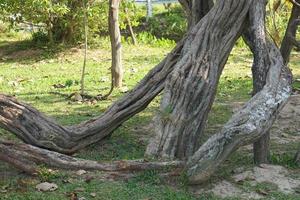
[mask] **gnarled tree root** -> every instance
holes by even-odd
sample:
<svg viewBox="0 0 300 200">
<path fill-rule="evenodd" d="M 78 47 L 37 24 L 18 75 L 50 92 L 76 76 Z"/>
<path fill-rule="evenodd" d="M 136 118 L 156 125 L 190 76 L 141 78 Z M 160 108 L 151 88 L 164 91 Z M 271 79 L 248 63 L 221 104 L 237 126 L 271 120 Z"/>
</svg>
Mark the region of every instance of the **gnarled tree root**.
<svg viewBox="0 0 300 200">
<path fill-rule="evenodd" d="M 94 170 L 108 172 L 128 172 L 148 170 L 166 170 L 171 171 L 181 170 L 185 167 L 185 163 L 181 161 L 157 162 L 149 162 L 142 160 L 125 160 L 109 162 L 99 162 L 95 161 L 76 158 L 59 153 L 37 147 L 27 144 L 20 144 L 9 141 L 0 141 L 0 159 L 25 172 L 33 175 L 37 173 L 39 165 L 44 164 L 50 167 L 69 170 Z"/>
</svg>

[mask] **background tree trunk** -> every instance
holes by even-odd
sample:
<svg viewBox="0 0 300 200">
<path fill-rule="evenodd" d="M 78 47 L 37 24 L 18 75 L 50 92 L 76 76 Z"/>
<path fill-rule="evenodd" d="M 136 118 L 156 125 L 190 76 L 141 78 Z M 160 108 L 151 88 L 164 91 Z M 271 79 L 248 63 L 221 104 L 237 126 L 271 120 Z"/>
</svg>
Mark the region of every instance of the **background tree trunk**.
<svg viewBox="0 0 300 200">
<path fill-rule="evenodd" d="M 132 44 L 135 45 L 137 44 L 137 40 L 135 34 L 133 30 L 132 25 L 128 11 L 128 9 L 126 6 L 124 9 L 125 14 L 125 18 L 127 25 L 128 26 L 126 26 L 130 35 L 132 39 Z"/>
<path fill-rule="evenodd" d="M 250 48 L 252 52 L 254 57 L 252 69 L 253 83 L 253 95 L 262 90 L 266 82 L 266 77 L 268 72 L 269 62 L 268 51 L 267 53 L 266 48 L 267 42 L 266 44 L 265 25 L 265 13 L 266 1 L 265 0 L 258 2 L 256 6 L 260 8 L 259 9 L 253 6 L 251 7 L 250 12 L 253 13 L 257 13 L 249 16 L 249 25 L 244 33 L 244 39 L 246 43 Z M 269 131 L 261 137 L 261 138 L 254 142 L 253 146 L 254 160 L 256 164 L 268 163 L 269 155 L 269 150 L 270 136 Z"/>
<path fill-rule="evenodd" d="M 87 3 L 85 0 L 83 1 L 84 17 L 84 39 L 85 37 L 84 44 L 84 58 L 82 70 L 81 81 L 80 80 L 81 86 L 81 94 L 82 96 L 85 92 L 85 86 L 84 82 L 85 76 L 86 65 L 87 57 L 88 41 L 88 27 L 87 10 Z"/>
<path fill-rule="evenodd" d="M 213 0 L 179 0 L 179 1 L 183 8 L 187 16 L 188 25 L 188 29 L 190 29 L 198 23 L 209 11 L 213 6 Z"/>
<path fill-rule="evenodd" d="M 111 72 L 112 74 L 112 79 L 114 87 L 121 87 L 122 85 L 123 77 L 124 69 L 123 71 L 122 60 L 122 54 L 121 35 L 119 25 L 119 10 L 120 0 L 110 0 L 109 3 L 109 29 L 111 42 L 112 60 Z"/>
<path fill-rule="evenodd" d="M 297 19 L 300 20 L 300 7 L 294 4 L 292 10 L 287 27 L 285 35 L 281 44 L 281 46 L 280 50 L 283 57 L 284 62 L 286 65 L 289 61 L 289 58 L 292 50 L 295 45 L 295 44 L 293 41 L 296 35 L 297 29 L 297 23 L 295 23 Z M 300 0 L 295 0 L 296 2 L 300 4 Z M 300 44 L 299 45 L 300 47 Z"/>
</svg>

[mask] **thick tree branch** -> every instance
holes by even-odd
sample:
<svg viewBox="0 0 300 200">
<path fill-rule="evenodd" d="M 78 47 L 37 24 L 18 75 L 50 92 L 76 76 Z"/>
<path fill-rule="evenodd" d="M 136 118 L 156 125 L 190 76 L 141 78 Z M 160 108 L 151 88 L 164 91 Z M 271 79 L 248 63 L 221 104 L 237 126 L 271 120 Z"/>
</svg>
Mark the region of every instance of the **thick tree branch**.
<svg viewBox="0 0 300 200">
<path fill-rule="evenodd" d="M 263 89 L 250 99 L 247 104 L 228 121 L 220 132 L 214 135 L 206 142 L 198 150 L 189 160 L 187 169 L 190 183 L 201 183 L 205 181 L 213 174 L 220 164 L 224 162 L 235 150 L 241 146 L 252 143 L 266 133 L 272 125 L 279 111 L 285 104 L 292 91 L 291 85 L 292 77 L 291 73 L 288 68 L 284 65 L 281 55 L 275 44 L 268 41 L 266 48 L 268 54 L 269 62 L 264 62 L 269 70 L 267 75 L 266 84 Z M 257 1 L 254 1 L 250 10 L 250 15 L 261 17 L 264 15 L 256 13 L 264 11 L 258 6 Z M 258 38 L 254 38 L 256 42 L 259 42 Z M 254 34 L 254 37 L 259 36 Z"/>
<path fill-rule="evenodd" d="M 111 172 L 118 171 L 127 171 L 134 172 L 132 171 L 155 170 L 161 170 L 166 169 L 168 170 L 183 169 L 185 163 L 180 161 L 158 162 L 148 162 L 141 160 L 125 160 L 109 162 L 100 162 L 76 158 L 55 152 L 36 147 L 26 144 L 19 144 L 12 142 L 4 141 L 0 141 L 0 159 L 12 165 L 17 168 L 22 170 L 30 174 L 35 174 L 38 170 L 38 165 L 44 164 L 50 167 L 69 170 L 77 170 L 81 169 L 86 170 L 94 170 Z"/>
<path fill-rule="evenodd" d="M 76 151 L 100 140 L 107 136 L 124 122 L 137 113 L 143 110 L 160 92 L 164 87 L 164 83 L 168 74 L 172 71 L 180 56 L 183 45 L 186 39 L 183 38 L 168 56 L 145 76 L 135 88 L 122 98 L 116 102 L 110 107 L 100 116 L 81 123 L 77 125 L 69 126 L 63 126 L 57 123 L 52 119 L 44 115 L 34 108 L 24 103 L 19 102 L 15 98 L 4 95 L 0 95 L 0 126 L 14 134 L 25 142 L 30 144 L 64 153 L 70 154 Z"/>
</svg>

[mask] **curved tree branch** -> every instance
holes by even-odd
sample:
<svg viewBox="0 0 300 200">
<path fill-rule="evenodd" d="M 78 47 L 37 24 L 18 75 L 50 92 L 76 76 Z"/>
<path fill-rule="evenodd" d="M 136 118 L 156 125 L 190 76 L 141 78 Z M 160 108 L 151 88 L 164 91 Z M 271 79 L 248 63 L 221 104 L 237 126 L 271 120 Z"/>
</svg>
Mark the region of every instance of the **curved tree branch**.
<svg viewBox="0 0 300 200">
<path fill-rule="evenodd" d="M 291 85 L 292 77 L 290 70 L 285 66 L 281 54 L 275 45 L 268 40 L 265 51 L 268 53 L 269 61 L 265 63 L 269 69 L 266 80 L 266 84 L 261 91 L 251 98 L 243 108 L 232 116 L 232 118 L 228 121 L 220 132 L 214 135 L 205 142 L 199 149 L 189 160 L 187 168 L 190 183 L 201 183 L 207 180 L 220 165 L 222 163 L 238 148 L 244 145 L 252 143 L 266 133 L 272 125 L 279 111 L 285 104 L 292 91 Z M 263 12 L 262 3 L 259 7 L 256 0 L 252 5 L 252 9 L 250 9 L 250 15 L 255 16 L 252 18 L 258 22 L 262 20 L 255 18 L 258 17 L 262 17 L 263 15 L 258 15 L 257 12 Z"/>
<path fill-rule="evenodd" d="M 172 71 L 180 56 L 183 45 L 186 39 L 184 37 L 166 58 L 146 75 L 135 88 L 111 106 L 100 116 L 81 123 L 77 125 L 69 126 L 63 126 L 59 124 L 52 119 L 44 115 L 34 108 L 24 103 L 19 102 L 15 98 L 0 94 L 0 127 L 1 127 L 13 133 L 25 142 L 37 146 L 68 154 L 74 153 L 78 150 L 98 141 L 104 138 L 132 116 L 146 108 L 149 103 L 157 96 L 164 87 L 164 83 L 168 74 Z"/>
</svg>

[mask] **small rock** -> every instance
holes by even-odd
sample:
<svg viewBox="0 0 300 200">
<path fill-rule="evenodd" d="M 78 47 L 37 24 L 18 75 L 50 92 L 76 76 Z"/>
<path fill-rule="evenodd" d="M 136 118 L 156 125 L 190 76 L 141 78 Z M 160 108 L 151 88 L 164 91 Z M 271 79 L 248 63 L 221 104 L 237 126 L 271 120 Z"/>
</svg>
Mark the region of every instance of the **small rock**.
<svg viewBox="0 0 300 200">
<path fill-rule="evenodd" d="M 73 101 L 82 102 L 83 100 L 82 96 L 77 92 L 75 92 L 71 99 Z"/>
<path fill-rule="evenodd" d="M 87 173 L 85 170 L 80 170 L 76 171 L 76 174 L 80 176 Z"/>
<path fill-rule="evenodd" d="M 47 182 L 43 182 L 43 183 L 38 184 L 36 187 L 37 190 L 40 191 L 44 192 L 49 191 L 55 191 L 58 187 L 56 184 Z"/>
<path fill-rule="evenodd" d="M 254 180 L 255 178 L 253 174 L 254 173 L 250 171 L 246 171 L 244 172 L 233 176 L 234 181 L 237 182 L 241 182 L 247 180 Z"/>
<path fill-rule="evenodd" d="M 128 87 L 124 86 L 125 87 L 121 87 L 120 90 L 121 93 L 127 93 L 129 91 Z"/>
<path fill-rule="evenodd" d="M 97 196 L 96 193 L 90 193 L 91 197 L 96 197 Z"/>
<path fill-rule="evenodd" d="M 241 173 L 245 170 L 244 167 L 239 167 L 237 168 L 232 170 L 233 173 L 236 174 Z"/>
</svg>

